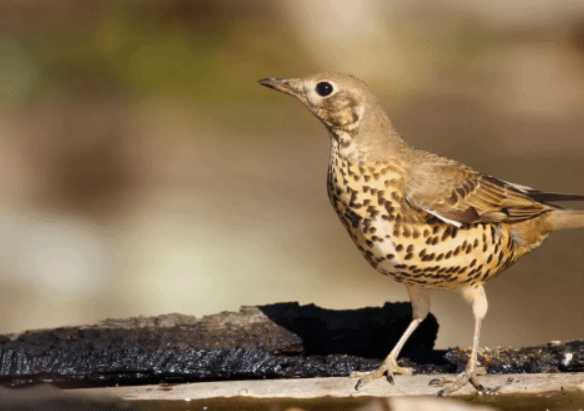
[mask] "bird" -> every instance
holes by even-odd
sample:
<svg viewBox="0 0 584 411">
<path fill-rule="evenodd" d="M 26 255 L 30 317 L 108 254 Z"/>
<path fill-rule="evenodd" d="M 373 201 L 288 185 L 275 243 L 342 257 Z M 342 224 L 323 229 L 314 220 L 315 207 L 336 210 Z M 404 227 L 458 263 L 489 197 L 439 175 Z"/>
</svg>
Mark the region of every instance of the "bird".
<svg viewBox="0 0 584 411">
<path fill-rule="evenodd" d="M 415 148 L 399 134 L 375 94 L 360 80 L 348 74 L 325 72 L 302 78 L 262 78 L 258 83 L 296 98 L 323 123 L 330 137 L 330 151 L 327 178 L 327 192 L 333 208 L 355 244 L 369 264 L 378 271 L 405 285 L 412 305 L 412 319 L 401 337 L 379 367 L 369 372 L 354 372 L 350 375 L 358 379 L 356 389 L 373 380 L 384 376 L 393 383 L 394 374 L 412 375 L 412 369 L 398 366 L 397 360 L 399 353 L 410 336 L 429 313 L 431 295 L 437 290 L 459 289 L 472 308 L 474 323 L 471 353 L 464 371 L 452 378 L 432 379 L 431 385 L 440 387 L 439 396 L 450 395 L 470 382 L 477 390 L 487 393 L 496 391 L 480 385 L 478 377 L 477 355 L 481 323 L 487 313 L 488 305 L 484 285 L 541 244 L 552 231 L 573 228 L 584 228 L 584 210 L 561 208 L 551 202 L 584 200 L 582 195 L 541 191 L 502 180 L 474 170 L 460 162 Z"/>
</svg>

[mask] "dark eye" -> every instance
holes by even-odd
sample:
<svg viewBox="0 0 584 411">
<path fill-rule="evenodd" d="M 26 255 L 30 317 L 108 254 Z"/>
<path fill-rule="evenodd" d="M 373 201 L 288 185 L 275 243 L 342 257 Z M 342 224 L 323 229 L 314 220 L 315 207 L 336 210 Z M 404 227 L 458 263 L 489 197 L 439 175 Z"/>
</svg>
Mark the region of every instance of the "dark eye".
<svg viewBox="0 0 584 411">
<path fill-rule="evenodd" d="M 321 96 L 325 96 L 330 95 L 333 91 L 333 87 L 330 83 L 326 82 L 321 82 L 317 84 L 316 88 L 316 92 Z"/>
</svg>

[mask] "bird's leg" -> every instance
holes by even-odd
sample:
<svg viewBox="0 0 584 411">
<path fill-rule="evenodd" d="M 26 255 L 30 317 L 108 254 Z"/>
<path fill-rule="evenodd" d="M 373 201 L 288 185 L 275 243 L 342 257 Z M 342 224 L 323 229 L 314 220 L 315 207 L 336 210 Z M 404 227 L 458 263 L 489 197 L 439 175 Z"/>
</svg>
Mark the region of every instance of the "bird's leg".
<svg viewBox="0 0 584 411">
<path fill-rule="evenodd" d="M 469 286 L 461 289 L 464 298 L 472 304 L 474 320 L 475 320 L 473 339 L 473 343 L 469 360 L 464 371 L 454 378 L 441 378 L 430 381 L 430 385 L 436 386 L 445 387 L 437 393 L 437 396 L 446 396 L 458 390 L 469 382 L 480 392 L 488 394 L 494 394 L 499 388 L 491 389 L 487 389 L 477 382 L 477 355 L 479 340 L 481 321 L 485 317 L 488 307 L 485 291 L 482 285 L 475 286 Z"/>
<path fill-rule="evenodd" d="M 409 338 L 419 325 L 426 317 L 429 311 L 432 290 L 412 287 L 408 287 L 412 308 L 412 314 L 413 318 L 407 328 L 389 354 L 382 363 L 381 366 L 369 372 L 353 372 L 350 376 L 359 378 L 355 388 L 356 389 L 371 381 L 386 375 L 389 382 L 393 382 L 393 377 L 394 373 L 399 374 L 412 375 L 413 369 L 398 366 L 397 361 L 398 355 Z"/>
</svg>

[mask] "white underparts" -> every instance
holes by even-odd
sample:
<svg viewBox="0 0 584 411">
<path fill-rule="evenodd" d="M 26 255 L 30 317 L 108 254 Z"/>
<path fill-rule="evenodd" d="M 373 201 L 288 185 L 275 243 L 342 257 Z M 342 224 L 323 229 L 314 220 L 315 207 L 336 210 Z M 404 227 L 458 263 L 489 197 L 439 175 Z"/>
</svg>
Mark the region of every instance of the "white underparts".
<svg viewBox="0 0 584 411">
<path fill-rule="evenodd" d="M 387 221 L 380 218 L 382 217 L 377 217 L 375 225 L 377 229 L 377 235 L 383 239 L 383 241 L 374 243 L 373 255 L 386 256 L 390 254 L 394 256 L 392 259 L 387 259 L 379 263 L 377 267 L 378 270 L 386 270 L 389 272 L 393 270 L 395 264 L 400 264 L 397 252 L 396 253 L 395 245 L 391 238 L 392 237 L 385 237 L 390 235 L 390 228 Z"/>
</svg>

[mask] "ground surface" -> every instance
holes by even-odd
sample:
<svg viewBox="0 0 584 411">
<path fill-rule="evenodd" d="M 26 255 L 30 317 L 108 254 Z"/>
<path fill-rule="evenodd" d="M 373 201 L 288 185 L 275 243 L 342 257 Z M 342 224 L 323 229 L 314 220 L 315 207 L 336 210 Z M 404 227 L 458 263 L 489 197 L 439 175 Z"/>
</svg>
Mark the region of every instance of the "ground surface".
<svg viewBox="0 0 584 411">
<path fill-rule="evenodd" d="M 410 305 L 405 303 L 387 304 L 383 307 L 341 311 L 327 310 L 311 305 L 301 306 L 296 303 L 280 303 L 266 306 L 244 307 L 237 313 L 226 312 L 200 318 L 175 314 L 154 317 L 104 321 L 95 325 L 32 331 L 0 337 L 0 383 L 6 386 L 21 386 L 44 382 L 50 382 L 62 387 L 87 387 L 121 385 L 286 378 L 343 377 L 356 370 L 367 370 L 376 367 L 397 340 L 411 318 Z M 584 372 L 584 340 L 515 349 L 499 349 L 482 353 L 480 360 L 490 374 Z M 463 369 L 467 359 L 465 349 L 432 350 L 439 325 L 431 314 L 413 336 L 403 352 L 400 364 L 413 367 L 417 374 L 455 373 Z"/>
</svg>

